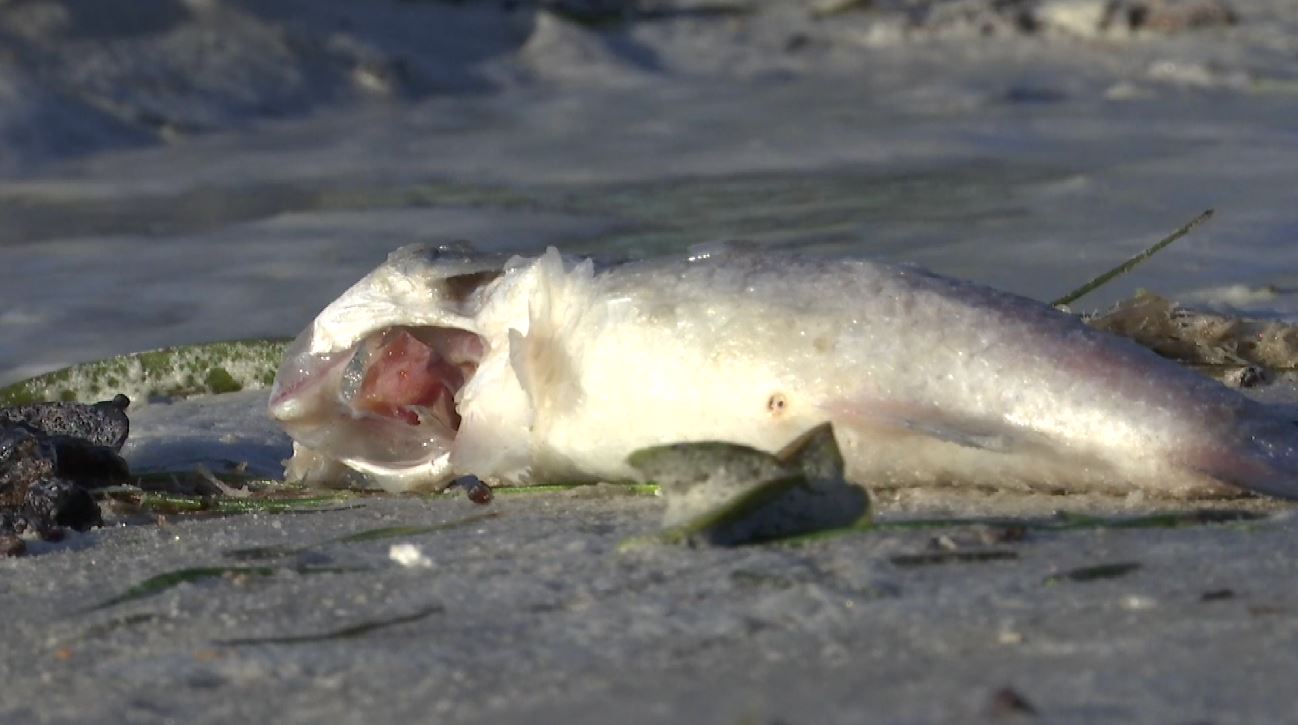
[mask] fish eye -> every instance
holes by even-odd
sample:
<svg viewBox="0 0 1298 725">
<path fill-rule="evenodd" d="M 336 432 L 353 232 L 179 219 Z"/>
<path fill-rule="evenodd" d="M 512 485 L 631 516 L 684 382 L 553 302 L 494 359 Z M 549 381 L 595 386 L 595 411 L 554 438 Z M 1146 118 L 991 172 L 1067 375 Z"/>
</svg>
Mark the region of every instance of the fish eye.
<svg viewBox="0 0 1298 725">
<path fill-rule="evenodd" d="M 775 416 L 779 416 L 785 411 L 788 406 L 788 401 L 786 396 L 780 392 L 776 392 L 769 397 L 766 405 L 768 412 Z"/>
</svg>

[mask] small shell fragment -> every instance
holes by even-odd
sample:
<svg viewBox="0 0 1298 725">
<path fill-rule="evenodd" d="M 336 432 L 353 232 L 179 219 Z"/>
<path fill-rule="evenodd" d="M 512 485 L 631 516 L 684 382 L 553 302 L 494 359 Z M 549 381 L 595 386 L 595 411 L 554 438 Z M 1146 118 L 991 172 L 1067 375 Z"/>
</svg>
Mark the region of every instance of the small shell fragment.
<svg viewBox="0 0 1298 725">
<path fill-rule="evenodd" d="M 432 560 L 426 556 L 420 547 L 414 544 L 405 543 L 391 545 L 389 549 L 389 558 L 402 566 L 409 568 L 431 568 L 433 564 Z"/>
</svg>

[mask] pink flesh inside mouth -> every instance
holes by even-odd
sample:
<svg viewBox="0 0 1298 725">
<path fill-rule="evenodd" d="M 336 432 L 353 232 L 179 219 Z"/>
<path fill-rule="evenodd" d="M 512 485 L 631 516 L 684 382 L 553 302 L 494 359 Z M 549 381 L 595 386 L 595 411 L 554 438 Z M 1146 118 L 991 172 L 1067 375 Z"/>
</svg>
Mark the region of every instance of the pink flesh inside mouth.
<svg viewBox="0 0 1298 725">
<path fill-rule="evenodd" d="M 480 337 L 470 332 L 449 328 L 393 328 L 380 333 L 377 345 L 372 351 L 359 389 L 352 403 L 355 409 L 415 426 L 431 421 L 452 432 L 458 430 L 462 418 L 456 409 L 455 396 L 475 371 L 484 353 L 484 346 Z"/>
</svg>

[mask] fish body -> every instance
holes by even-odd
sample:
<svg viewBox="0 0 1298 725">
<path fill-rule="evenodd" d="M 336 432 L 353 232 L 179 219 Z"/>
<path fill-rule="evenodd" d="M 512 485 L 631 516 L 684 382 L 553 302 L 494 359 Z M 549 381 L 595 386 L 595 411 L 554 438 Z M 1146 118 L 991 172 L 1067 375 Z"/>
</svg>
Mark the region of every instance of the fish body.
<svg viewBox="0 0 1298 725">
<path fill-rule="evenodd" d="M 639 261 L 596 272 L 590 262 L 565 259 L 553 250 L 535 258 L 495 259 L 405 247 L 323 311 L 289 350 L 272 393 L 271 412 L 297 441 L 289 475 L 308 480 L 331 479 L 348 470 L 391 490 L 438 486 L 465 473 L 500 482 L 633 479 L 626 457 L 636 449 L 676 442 L 719 440 L 776 452 L 819 423 L 832 422 L 851 480 L 873 487 L 957 485 L 1047 491 L 1143 491 L 1174 496 L 1216 495 L 1243 489 L 1287 497 L 1298 495 L 1298 427 L 1274 409 L 1038 302 L 905 266 L 724 248 L 686 258 Z"/>
</svg>

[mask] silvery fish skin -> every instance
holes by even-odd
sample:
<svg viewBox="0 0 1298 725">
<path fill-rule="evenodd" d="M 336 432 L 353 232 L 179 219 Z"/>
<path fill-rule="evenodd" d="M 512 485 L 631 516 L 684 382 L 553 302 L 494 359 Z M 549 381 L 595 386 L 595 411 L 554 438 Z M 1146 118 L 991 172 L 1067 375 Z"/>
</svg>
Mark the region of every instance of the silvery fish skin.
<svg viewBox="0 0 1298 725">
<path fill-rule="evenodd" d="M 296 441 L 289 477 L 324 483 L 352 476 L 391 490 L 439 487 L 457 475 L 472 474 L 493 482 L 635 478 L 626 456 L 640 447 L 717 439 L 775 452 L 818 423 L 832 422 L 852 480 L 873 487 L 966 486 L 1039 491 L 1143 491 L 1173 497 L 1224 495 L 1244 490 L 1298 498 L 1298 426 L 1281 414 L 1121 338 L 1092 330 L 1075 318 L 1035 301 L 909 267 L 722 248 L 692 257 L 634 262 L 596 273 L 591 262 L 563 258 L 553 249 L 538 257 L 505 260 L 419 246 L 403 248 L 325 309 L 289 349 L 272 393 L 270 410 Z"/>
</svg>

